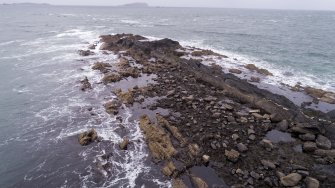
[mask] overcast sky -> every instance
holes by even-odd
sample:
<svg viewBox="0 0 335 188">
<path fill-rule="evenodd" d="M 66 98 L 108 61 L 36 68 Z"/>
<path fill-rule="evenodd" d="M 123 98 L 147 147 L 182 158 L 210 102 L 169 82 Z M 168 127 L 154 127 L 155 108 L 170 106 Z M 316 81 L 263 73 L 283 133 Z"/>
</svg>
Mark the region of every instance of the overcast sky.
<svg viewBox="0 0 335 188">
<path fill-rule="evenodd" d="M 335 10 L 335 0 L 139 0 L 136 2 L 145 2 L 153 6 L 161 6 L 184 7 L 213 7 L 236 8 L 250 8 L 273 9 L 291 9 L 324 10 Z M 60 5 L 117 5 L 134 2 L 134 0 L 0 0 L 0 3 L 15 3 L 26 2 L 43 3 L 47 3 Z"/>
</svg>

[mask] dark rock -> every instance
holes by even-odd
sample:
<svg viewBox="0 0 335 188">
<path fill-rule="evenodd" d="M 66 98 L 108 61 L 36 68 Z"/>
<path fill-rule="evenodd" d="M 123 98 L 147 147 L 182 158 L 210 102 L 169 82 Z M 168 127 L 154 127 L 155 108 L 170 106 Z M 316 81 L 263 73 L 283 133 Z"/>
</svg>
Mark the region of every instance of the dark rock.
<svg viewBox="0 0 335 188">
<path fill-rule="evenodd" d="M 243 72 L 241 70 L 237 69 L 229 69 L 229 72 L 232 73 L 236 74 L 240 74 Z"/>
<path fill-rule="evenodd" d="M 250 171 L 250 176 L 256 179 L 257 181 L 260 177 L 261 176 L 257 173 L 253 171 L 251 173 Z"/>
<path fill-rule="evenodd" d="M 310 133 L 306 133 L 308 134 L 299 135 L 299 138 L 304 141 L 314 141 L 315 139 L 315 135 Z"/>
<path fill-rule="evenodd" d="M 243 143 L 239 143 L 238 145 L 237 143 L 237 147 L 240 152 L 246 152 L 248 150 L 247 145 L 246 147 Z"/>
<path fill-rule="evenodd" d="M 260 78 L 258 77 L 251 76 L 250 81 L 251 82 L 255 82 L 259 83 L 260 82 Z"/>
<path fill-rule="evenodd" d="M 281 131 L 286 131 L 288 128 L 289 124 L 287 120 L 284 120 L 278 123 L 277 124 L 277 129 Z"/>
<path fill-rule="evenodd" d="M 272 150 L 274 147 L 271 141 L 267 139 L 263 139 L 260 143 L 263 147 L 269 150 Z"/>
<path fill-rule="evenodd" d="M 81 81 L 82 87 L 81 85 L 81 90 L 84 91 L 91 89 L 92 89 L 92 87 L 87 77 L 85 77 L 85 79 Z"/>
<path fill-rule="evenodd" d="M 83 56 L 87 56 L 94 55 L 94 52 L 93 52 L 89 50 L 80 50 L 78 51 L 79 55 Z"/>
<path fill-rule="evenodd" d="M 307 152 L 314 152 L 317 148 L 317 146 L 315 142 L 305 142 L 303 145 L 303 150 Z"/>
</svg>

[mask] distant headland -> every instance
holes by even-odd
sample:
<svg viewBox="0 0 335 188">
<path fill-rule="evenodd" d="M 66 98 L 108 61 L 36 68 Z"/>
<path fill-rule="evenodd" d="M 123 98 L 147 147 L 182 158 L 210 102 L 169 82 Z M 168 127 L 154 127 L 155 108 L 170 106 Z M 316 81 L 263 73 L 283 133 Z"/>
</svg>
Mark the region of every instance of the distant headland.
<svg viewBox="0 0 335 188">
<path fill-rule="evenodd" d="M 119 7 L 123 7 L 136 8 L 142 8 L 151 7 L 146 3 L 139 2 L 135 3 L 131 3 L 117 6 Z"/>
<path fill-rule="evenodd" d="M 43 3 L 32 3 L 26 2 L 28 3 L 6 3 L 0 4 L 0 5 L 15 6 L 51 6 L 51 4 Z"/>
</svg>

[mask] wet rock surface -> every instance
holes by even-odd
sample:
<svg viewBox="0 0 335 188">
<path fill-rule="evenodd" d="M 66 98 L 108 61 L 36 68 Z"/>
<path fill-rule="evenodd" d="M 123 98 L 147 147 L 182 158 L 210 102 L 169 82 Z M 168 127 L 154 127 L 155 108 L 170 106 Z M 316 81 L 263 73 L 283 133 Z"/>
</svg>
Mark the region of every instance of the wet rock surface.
<svg viewBox="0 0 335 188">
<path fill-rule="evenodd" d="M 223 181 L 217 187 L 280 187 L 289 186 L 312 187 L 326 187 L 330 185 L 335 185 L 334 176 L 325 171 L 313 169 L 316 164 L 329 165 L 334 162 L 335 154 L 332 141 L 327 134 L 328 130 L 332 129 L 330 120 L 321 121 L 317 118 L 311 118 L 303 113 L 301 109 L 285 97 L 271 93 L 234 76 L 238 71 L 234 70 L 234 74 L 226 74 L 214 66 L 204 66 L 198 58 L 207 57 L 228 58 L 208 50 L 195 49 L 186 49 L 177 42 L 169 39 L 150 41 L 141 36 L 129 34 L 118 34 L 101 36 L 101 50 L 110 51 L 120 56 L 119 62 L 114 65 L 97 63 L 92 68 L 99 71 L 103 74 L 102 83 L 108 85 L 117 85 L 127 78 L 140 79 L 141 75 L 156 75 L 154 84 L 122 90 L 116 87 L 113 92 L 118 98 L 106 102 L 104 106 L 107 112 L 113 116 L 117 115 L 124 105 L 131 107 L 140 104 L 145 105 L 145 99 L 157 97 L 156 103 L 145 106 L 133 113 L 142 115 L 137 120 L 145 138 L 153 161 L 165 176 L 171 179 L 173 187 L 214 187 L 205 174 L 192 174 L 192 168 L 204 165 L 212 169 Z M 244 67 L 263 75 L 272 76 L 270 72 L 250 64 Z M 157 109 L 164 109 L 170 112 L 164 115 L 157 113 Z M 293 148 L 298 145 L 303 148 L 300 153 Z M 253 82 L 260 82 L 257 78 Z"/>
</svg>

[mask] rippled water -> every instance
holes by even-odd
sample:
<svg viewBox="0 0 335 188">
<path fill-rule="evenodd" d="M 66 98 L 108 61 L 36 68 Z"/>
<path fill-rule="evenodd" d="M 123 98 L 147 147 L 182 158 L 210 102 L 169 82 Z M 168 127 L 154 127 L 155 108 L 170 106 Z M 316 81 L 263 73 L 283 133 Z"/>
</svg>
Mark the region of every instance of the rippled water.
<svg viewBox="0 0 335 188">
<path fill-rule="evenodd" d="M 334 30 L 335 12 L 242 10 L 234 9 L 197 9 L 173 8 L 132 9 L 97 7 L 0 6 L 0 73 L 1 77 L 0 92 L 0 187 L 94 187 L 131 187 L 144 185 L 148 187 L 157 186 L 166 187 L 170 185 L 152 165 L 141 134 L 135 121 L 130 120 L 132 116 L 129 108 L 123 112 L 125 131 L 120 131 L 120 123 L 104 112 L 103 103 L 115 97 L 110 92 L 111 88 L 98 84 L 101 78 L 99 73 L 91 70 L 90 66 L 96 61 L 107 61 L 114 64 L 116 57 L 112 55 L 104 55 L 98 52 L 96 56 L 83 59 L 77 55 L 76 50 L 86 48 L 88 44 L 98 40 L 99 34 L 120 33 L 133 33 L 160 38 L 166 37 L 178 40 L 184 45 L 210 48 L 230 56 L 229 66 L 241 66 L 247 63 L 254 63 L 269 69 L 275 76 L 265 82 L 275 85 L 281 82 L 292 84 L 299 82 L 328 90 L 335 91 L 335 53 L 333 49 L 335 45 Z M 77 143 L 77 134 L 92 127 L 96 128 L 98 132 L 105 139 L 101 143 L 83 147 Z M 115 168 L 110 174 L 97 168 L 97 164 L 106 162 L 100 156 L 107 153 L 114 153 L 109 160 Z M 125 134 L 137 142 L 127 152 L 118 151 L 117 145 Z M 94 90 L 87 93 L 81 92 L 79 88 L 80 82 L 86 75 L 93 84 Z M 87 109 L 92 106 L 96 114 L 93 117 Z"/>
</svg>

